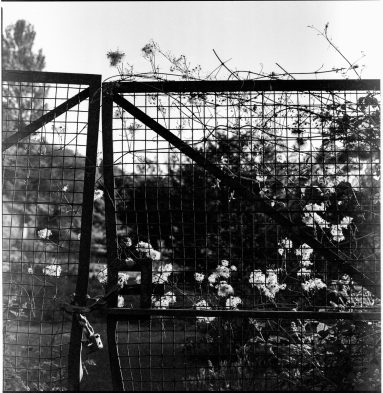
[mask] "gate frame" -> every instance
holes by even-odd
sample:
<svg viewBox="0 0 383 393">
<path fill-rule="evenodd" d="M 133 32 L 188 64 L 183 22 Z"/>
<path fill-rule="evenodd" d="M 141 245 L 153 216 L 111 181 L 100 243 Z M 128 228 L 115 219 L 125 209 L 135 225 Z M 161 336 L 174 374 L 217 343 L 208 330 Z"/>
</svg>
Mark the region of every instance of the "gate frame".
<svg viewBox="0 0 383 393">
<path fill-rule="evenodd" d="M 150 82 L 124 81 L 103 83 L 102 131 L 103 137 L 103 161 L 105 188 L 105 206 L 108 261 L 108 288 L 116 284 L 118 277 L 118 263 L 114 180 L 113 161 L 113 103 L 115 103 L 205 169 L 245 197 L 251 196 L 256 203 L 260 203 L 264 212 L 278 223 L 293 226 L 292 238 L 303 240 L 318 251 L 320 255 L 334 260 L 351 273 L 357 273 L 341 252 L 323 248 L 323 244 L 313 237 L 312 232 L 303 226 L 294 228 L 297 224 L 275 210 L 237 181 L 231 178 L 171 132 L 127 100 L 120 93 L 165 93 L 255 91 L 292 91 L 296 92 L 329 91 L 380 90 L 380 80 L 376 79 L 360 80 L 256 80 L 190 81 L 172 81 Z M 213 310 L 175 309 L 152 309 L 148 306 L 137 309 L 117 308 L 117 293 L 108 299 L 107 320 L 107 329 L 113 389 L 119 391 L 124 390 L 117 345 L 116 328 L 118 321 L 146 319 L 152 315 L 173 317 L 182 316 L 194 317 L 198 315 L 234 317 L 245 316 L 256 318 L 305 318 L 365 320 L 381 320 L 380 308 L 375 311 L 359 313 L 355 312 L 345 313 L 336 312 L 300 311 Z M 380 298 L 380 283 L 376 284 L 362 275 L 363 286 L 372 286 L 371 292 Z M 141 293 L 148 293 L 149 287 L 143 281 L 141 285 L 147 289 L 141 289 Z M 136 267 L 135 269 L 122 269 L 136 271 L 141 269 Z"/>
<path fill-rule="evenodd" d="M 86 99 L 89 99 L 88 106 L 88 119 L 85 163 L 82 207 L 81 214 L 81 231 L 78 270 L 75 294 L 73 304 L 85 307 L 88 287 L 89 269 L 91 250 L 91 244 L 95 179 L 97 160 L 97 151 L 99 127 L 100 101 L 102 76 L 97 74 L 63 73 L 51 72 L 2 70 L 2 81 L 14 82 L 63 84 L 74 85 L 89 85 L 82 91 L 34 121 L 2 142 L 2 152 L 16 144 L 46 124 Z M 73 313 L 68 358 L 68 390 L 80 390 L 80 374 L 82 342 L 82 329 L 78 323 L 78 316 Z"/>
</svg>

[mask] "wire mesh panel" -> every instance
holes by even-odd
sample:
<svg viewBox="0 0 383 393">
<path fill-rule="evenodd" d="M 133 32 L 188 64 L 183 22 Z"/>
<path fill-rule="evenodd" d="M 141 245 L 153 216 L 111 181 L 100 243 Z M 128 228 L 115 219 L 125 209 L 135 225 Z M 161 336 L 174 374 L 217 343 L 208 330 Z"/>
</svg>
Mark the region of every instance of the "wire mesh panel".
<svg viewBox="0 0 383 393">
<path fill-rule="evenodd" d="M 379 84 L 375 81 L 251 81 L 218 82 L 121 83 L 117 86 L 109 85 L 105 97 L 110 100 L 105 112 L 109 116 L 104 123 L 104 164 L 109 178 L 106 188 L 110 200 L 106 208 L 111 221 L 109 225 L 109 285 L 119 283 L 123 288 L 110 304 L 121 309 L 113 312 L 114 319 L 127 318 L 140 304 L 139 291 L 132 290 L 135 284 L 146 287 L 140 295 L 151 294 L 151 310 L 193 310 L 195 317 L 187 322 L 176 319 L 149 320 L 150 312 L 117 327 L 117 349 L 111 358 L 120 361 L 126 389 L 158 390 L 181 389 L 189 375 L 189 364 L 197 366 L 188 388 L 206 389 L 211 385 L 221 391 L 221 380 L 215 385 L 214 378 L 233 372 L 238 383 L 235 389 L 314 388 L 317 380 L 312 375 L 307 383 L 303 364 L 294 368 L 294 377 L 276 378 L 283 368 L 279 361 L 265 368 L 259 375 L 253 371 L 248 385 L 232 367 L 243 368 L 247 360 L 239 366 L 237 357 L 251 339 L 268 348 L 267 339 L 263 343 L 252 332 L 252 322 L 247 318 L 234 325 L 223 318 L 199 314 L 211 310 L 223 310 L 228 316 L 241 310 L 297 312 L 347 312 L 350 319 L 355 313 L 378 311 L 380 302 L 379 259 L 380 169 L 379 165 L 380 123 Z M 212 349 L 199 359 L 205 363 L 204 377 L 199 374 L 200 366 L 185 354 L 172 364 L 168 357 L 177 358 L 178 344 L 200 347 L 201 340 L 212 340 Z M 291 330 L 291 320 L 286 324 L 268 320 L 268 327 L 277 338 L 272 344 L 279 351 L 290 351 L 291 337 L 282 334 L 280 327 Z M 324 376 L 329 379 L 327 388 L 333 389 L 334 377 L 329 378 L 321 363 L 322 350 L 307 347 L 307 354 Z M 139 265 L 148 258 L 152 260 L 152 282 L 143 284 Z M 342 313 L 334 322 L 334 329 L 341 329 Z M 351 351 L 351 356 L 355 371 L 359 363 Z M 178 362 L 182 365 L 179 373 L 173 370 Z M 316 326 L 307 334 L 319 334 Z M 359 342 L 356 331 L 349 336 Z M 303 342 L 292 342 L 302 350 Z M 359 357 L 368 362 L 367 352 Z M 235 388 L 232 382 L 228 382 L 228 390 Z M 312 323 L 301 319 L 301 326 Z M 254 378 L 263 380 L 254 386 Z M 138 345 L 141 333 L 144 341 Z"/>
<path fill-rule="evenodd" d="M 68 376 L 68 349 L 70 340 L 71 320 L 61 309 L 62 305 L 73 301 L 80 262 L 87 267 L 87 251 L 90 247 L 90 232 L 92 205 L 89 200 L 93 201 L 94 177 L 89 176 L 94 170 L 93 157 L 96 153 L 98 129 L 89 124 L 89 112 L 93 105 L 99 112 L 99 101 L 92 95 L 101 84 L 98 76 L 8 71 L 3 73 L 2 129 L 3 133 L 3 257 L 4 363 L 4 390 L 60 390 L 66 388 Z M 88 136 L 96 140 L 95 144 L 88 143 Z M 82 284 L 86 293 L 87 279 Z"/>
<path fill-rule="evenodd" d="M 127 391 L 184 391 L 188 390 L 217 391 L 229 391 L 334 390 L 351 391 L 380 390 L 380 366 L 379 327 L 376 321 L 370 322 L 344 320 L 288 319 L 276 318 L 276 319 L 208 317 L 214 320 L 202 328 L 198 319 L 180 317 L 155 317 L 150 320 L 142 320 L 119 322 L 118 329 L 118 347 L 124 385 Z"/>
</svg>

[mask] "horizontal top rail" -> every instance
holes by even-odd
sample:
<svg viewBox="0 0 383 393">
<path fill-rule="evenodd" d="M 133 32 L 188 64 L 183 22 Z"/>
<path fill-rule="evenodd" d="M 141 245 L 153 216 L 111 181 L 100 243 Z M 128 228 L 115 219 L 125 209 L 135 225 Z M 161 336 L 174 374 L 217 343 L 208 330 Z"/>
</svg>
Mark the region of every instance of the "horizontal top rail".
<svg viewBox="0 0 383 393">
<path fill-rule="evenodd" d="M 21 82 L 42 83 L 83 84 L 88 85 L 97 83 L 101 84 L 101 75 L 95 74 L 64 73 L 52 72 L 29 71 L 17 70 L 2 70 L 2 77 L 3 81 L 12 82 Z"/>
<path fill-rule="evenodd" d="M 149 81 L 117 82 L 109 82 L 108 84 L 112 86 L 115 92 L 124 93 L 150 93 L 161 92 L 165 93 L 172 92 L 217 92 L 240 91 L 338 91 L 367 90 L 380 90 L 380 79 L 350 80 L 333 80 L 329 79 L 327 80 L 225 80 L 203 81 L 169 81 L 153 82 Z"/>
</svg>

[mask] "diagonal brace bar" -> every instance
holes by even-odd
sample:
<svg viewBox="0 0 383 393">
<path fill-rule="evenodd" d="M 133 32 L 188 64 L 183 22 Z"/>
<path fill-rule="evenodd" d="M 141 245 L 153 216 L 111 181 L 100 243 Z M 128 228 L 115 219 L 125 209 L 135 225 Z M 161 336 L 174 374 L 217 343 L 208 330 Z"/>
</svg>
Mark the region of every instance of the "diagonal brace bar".
<svg viewBox="0 0 383 393">
<path fill-rule="evenodd" d="M 54 119 L 89 97 L 89 88 L 86 88 L 79 93 L 42 116 L 31 123 L 6 139 L 3 143 L 2 150 L 3 152 L 10 147 L 30 135 L 37 130 Z"/>
<path fill-rule="evenodd" d="M 331 244 L 325 245 L 316 239 L 307 227 L 301 222 L 294 222 L 279 211 L 275 209 L 259 196 L 259 186 L 255 186 L 255 192 L 250 190 L 246 187 L 238 180 L 228 175 L 218 167 L 167 129 L 150 117 L 119 94 L 114 94 L 113 98 L 114 102 L 144 124 L 170 143 L 195 162 L 217 178 L 224 184 L 237 191 L 240 195 L 253 202 L 257 207 L 260 212 L 265 213 L 281 225 L 291 228 L 291 238 L 297 242 L 301 243 L 302 241 L 306 243 L 326 259 L 340 264 L 345 272 L 349 274 L 364 287 L 368 287 L 371 292 L 376 296 L 380 298 L 380 287 L 373 281 L 350 263 L 346 255 L 335 252 Z"/>
</svg>

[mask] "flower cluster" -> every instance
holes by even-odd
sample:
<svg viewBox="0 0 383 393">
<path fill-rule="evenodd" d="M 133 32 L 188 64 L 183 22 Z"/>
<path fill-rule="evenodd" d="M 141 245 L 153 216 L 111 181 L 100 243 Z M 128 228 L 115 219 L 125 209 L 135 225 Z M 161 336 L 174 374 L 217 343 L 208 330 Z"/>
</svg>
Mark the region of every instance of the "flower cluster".
<svg viewBox="0 0 383 393">
<path fill-rule="evenodd" d="M 49 239 L 52 235 L 52 234 L 51 230 L 50 230 L 46 228 L 45 229 L 39 230 L 37 233 L 38 237 L 42 239 Z"/>
<path fill-rule="evenodd" d="M 48 265 L 42 269 L 43 273 L 44 274 L 48 276 L 59 277 L 60 277 L 62 269 L 61 266 L 57 265 Z"/>
<path fill-rule="evenodd" d="M 230 266 L 230 262 L 226 260 L 222 260 L 213 273 L 209 275 L 208 280 L 210 286 L 214 286 L 218 287 L 216 285 L 218 281 L 222 282 L 222 279 L 226 280 L 230 278 L 232 272 L 237 271 L 237 270 L 236 266 L 232 265 Z M 204 278 L 202 274 L 200 273 L 196 273 L 195 278 L 197 282 L 202 282 Z M 198 281 L 197 278 L 200 280 L 202 281 Z"/>
<path fill-rule="evenodd" d="M 157 267 L 157 271 L 153 273 L 152 278 L 152 283 L 157 284 L 163 284 L 167 282 L 169 278 L 169 277 L 172 273 L 173 269 L 172 264 L 168 263 L 169 264 L 160 263 Z"/>
<path fill-rule="evenodd" d="M 316 224 L 317 225 L 323 229 L 329 227 L 329 223 L 318 214 L 317 212 L 324 212 L 325 208 L 323 203 L 319 205 L 314 203 L 315 204 L 309 204 L 305 205 L 304 210 L 304 214 L 302 220 L 302 222 L 306 225 L 311 227 L 315 229 Z"/>
<path fill-rule="evenodd" d="M 279 243 L 279 247 L 278 252 L 281 256 L 285 255 L 289 250 L 293 248 L 293 245 L 291 240 L 286 237 L 287 238 L 282 239 Z"/>
<path fill-rule="evenodd" d="M 128 283 L 129 278 L 129 274 L 123 272 L 119 272 L 118 275 L 118 284 L 121 288 Z"/>
<path fill-rule="evenodd" d="M 322 289 L 323 288 L 327 287 L 325 283 L 324 284 L 320 278 L 315 278 L 304 282 L 304 283 L 301 284 L 304 291 L 309 292 Z"/>
<path fill-rule="evenodd" d="M 174 293 L 170 291 L 169 291 L 159 298 L 153 295 L 152 298 L 152 304 L 154 308 L 161 309 L 165 309 L 169 307 L 172 304 L 176 303 L 176 297 Z"/>
<path fill-rule="evenodd" d="M 94 201 L 101 199 L 103 197 L 104 193 L 102 190 L 98 189 L 96 191 L 95 189 L 94 196 Z"/>
<path fill-rule="evenodd" d="M 334 241 L 339 242 L 345 240 L 342 229 L 347 229 L 347 228 L 351 223 L 353 219 L 352 217 L 347 216 L 346 215 L 338 225 L 332 225 L 330 231 Z"/>
<path fill-rule="evenodd" d="M 226 301 L 226 309 L 232 309 L 237 310 L 239 305 L 243 303 L 242 302 L 241 298 L 240 298 L 236 296 L 230 296 Z"/>
<path fill-rule="evenodd" d="M 152 246 L 148 243 L 141 241 L 137 244 L 136 249 L 136 250 L 142 253 L 148 258 L 152 259 L 153 260 L 160 260 L 161 258 L 161 253 L 158 251 L 154 250 Z"/>
<path fill-rule="evenodd" d="M 120 295 L 118 295 L 118 300 L 117 307 L 120 308 L 124 307 L 125 301 L 124 302 L 124 297 Z"/>
<path fill-rule="evenodd" d="M 106 284 L 107 282 L 107 269 L 103 269 L 105 270 L 100 271 L 97 276 L 98 281 L 102 284 Z"/>
<path fill-rule="evenodd" d="M 202 283 L 205 277 L 205 275 L 201 273 L 196 272 L 194 275 L 194 277 L 197 283 Z"/>
<path fill-rule="evenodd" d="M 297 272 L 297 277 L 303 277 L 301 278 L 309 277 L 310 277 L 310 276 L 312 272 L 311 270 L 304 267 L 300 267 L 302 268 Z"/>
<path fill-rule="evenodd" d="M 300 257 L 300 262 L 301 266 L 306 267 L 311 266 L 312 264 L 312 262 L 310 262 L 310 258 L 313 252 L 313 250 L 310 246 L 305 243 L 295 250 L 295 254 L 299 257 Z"/>
<path fill-rule="evenodd" d="M 281 290 L 286 289 L 286 284 L 279 284 L 278 281 L 277 272 L 271 268 L 266 271 L 267 277 L 261 270 L 257 269 L 250 274 L 249 281 L 252 286 L 258 288 L 262 292 L 270 299 L 274 299 L 277 293 Z"/>
</svg>

